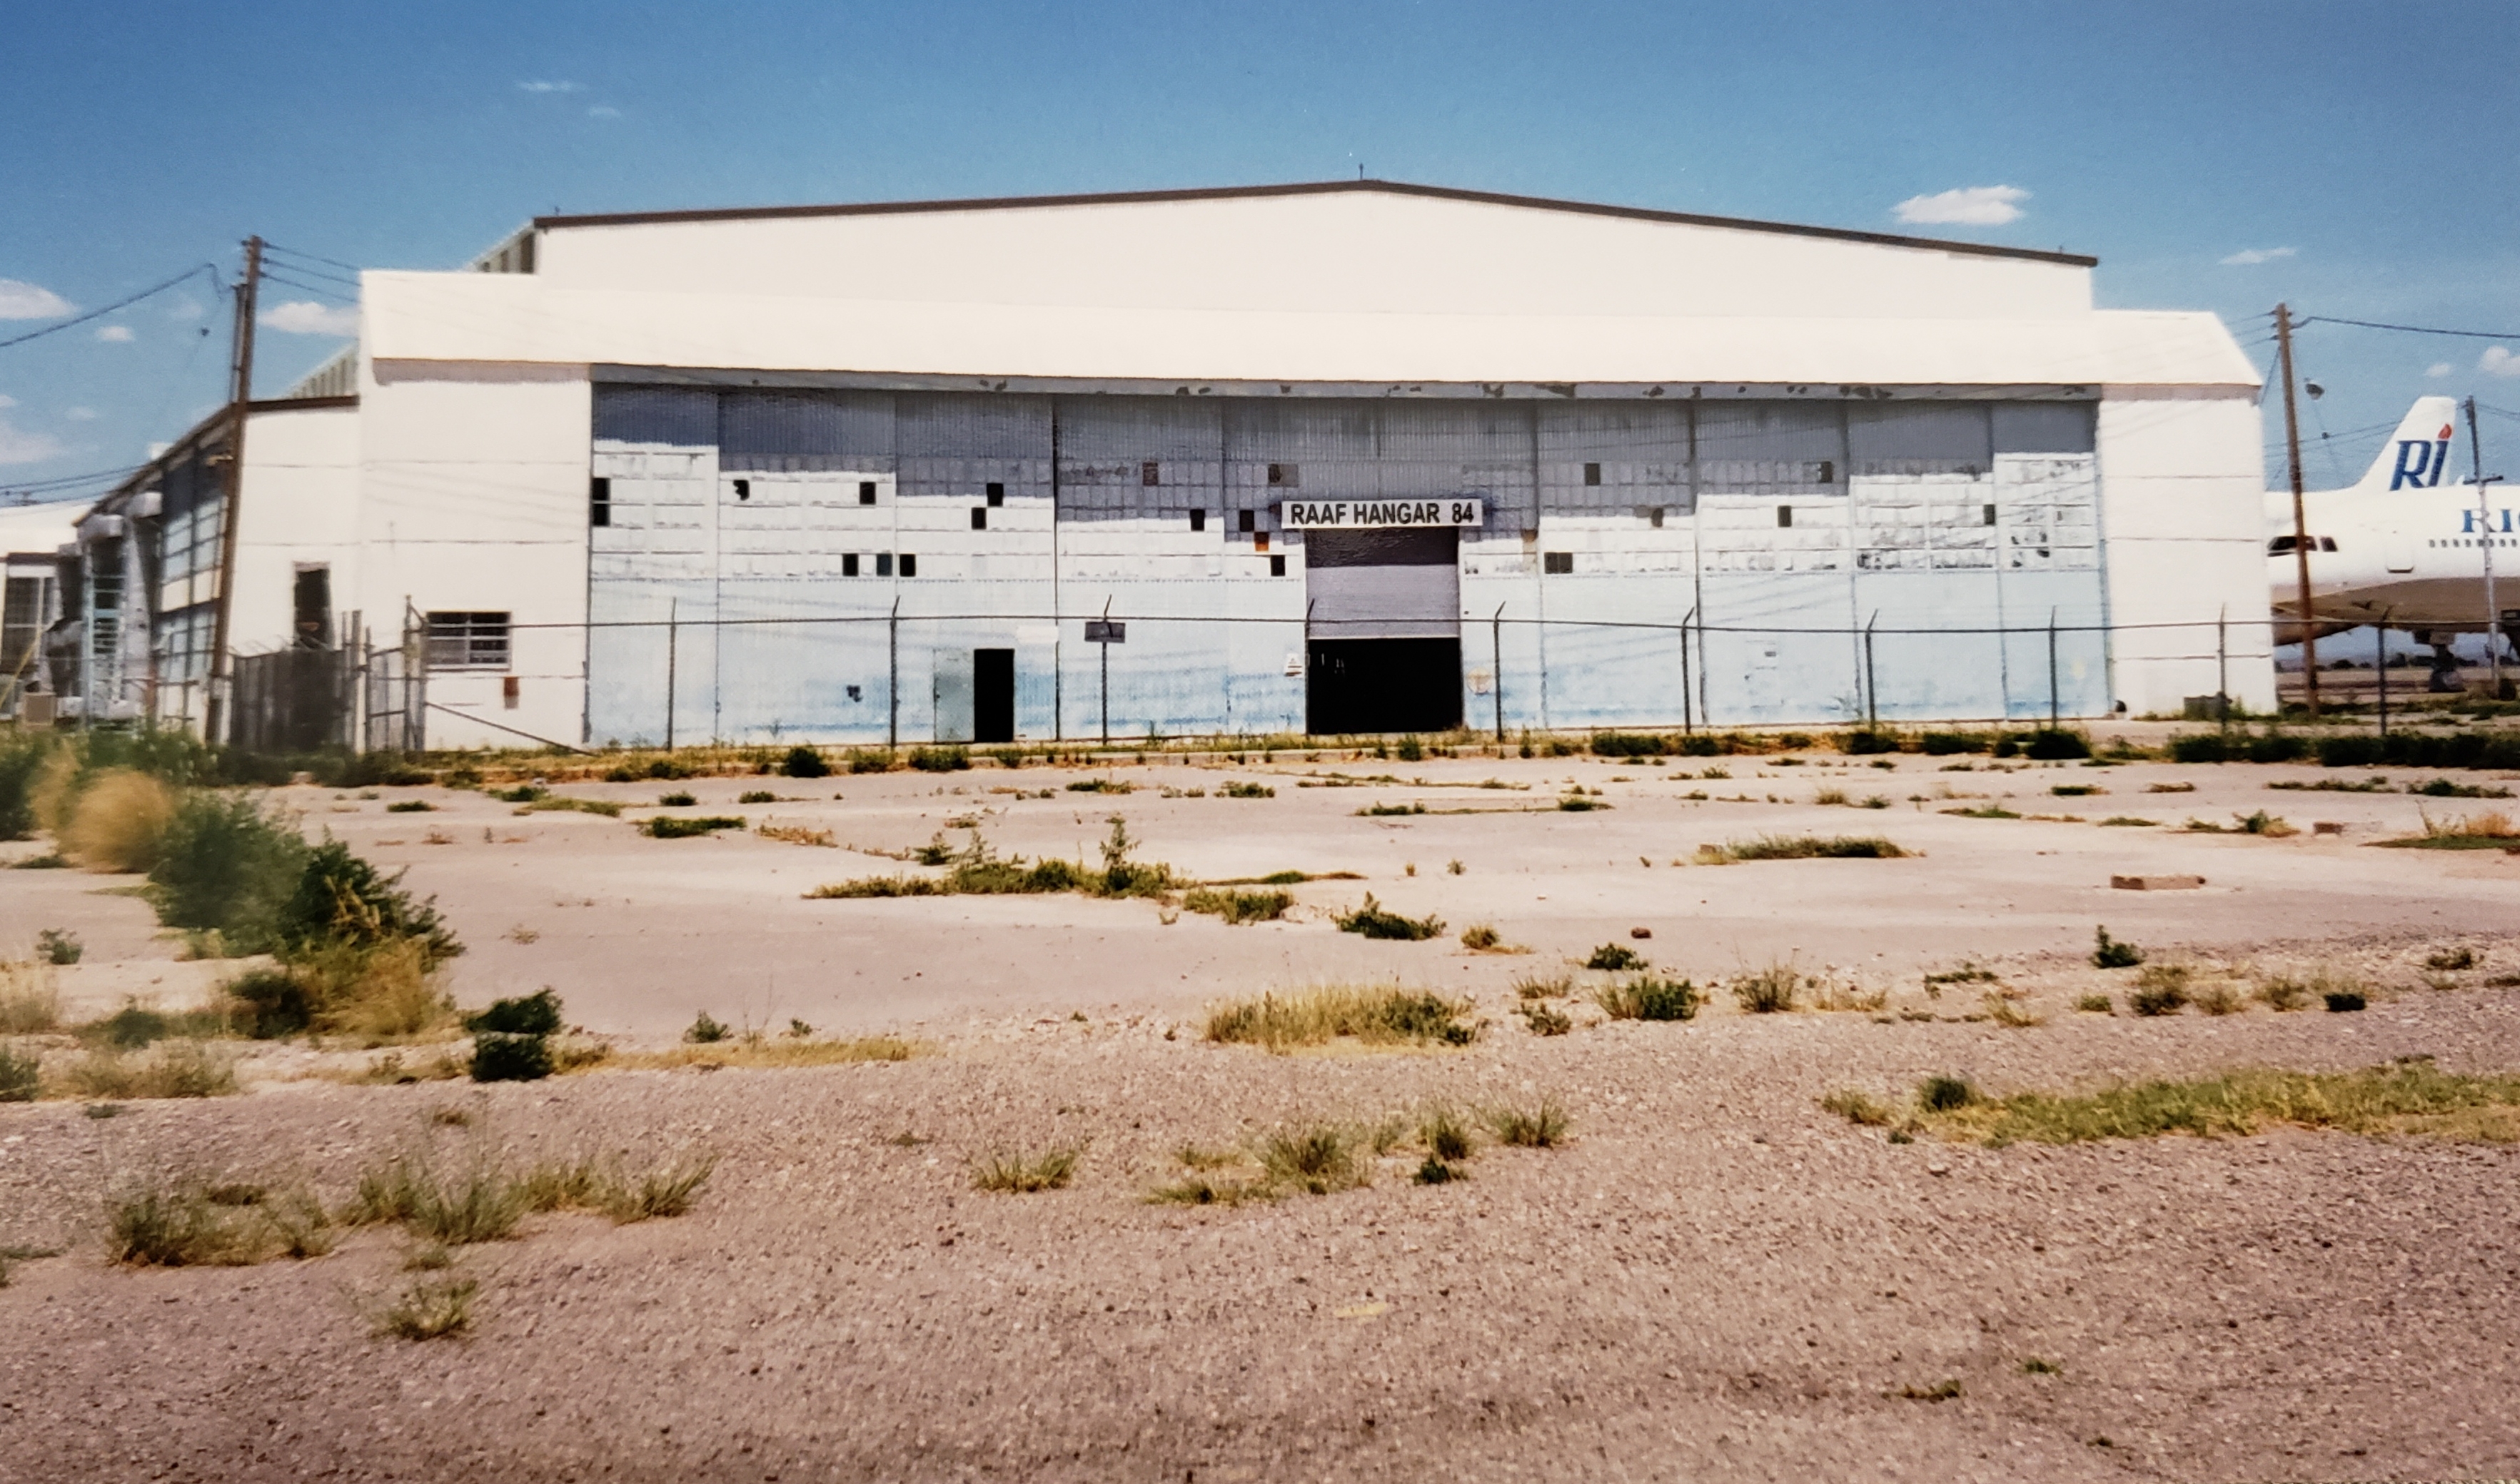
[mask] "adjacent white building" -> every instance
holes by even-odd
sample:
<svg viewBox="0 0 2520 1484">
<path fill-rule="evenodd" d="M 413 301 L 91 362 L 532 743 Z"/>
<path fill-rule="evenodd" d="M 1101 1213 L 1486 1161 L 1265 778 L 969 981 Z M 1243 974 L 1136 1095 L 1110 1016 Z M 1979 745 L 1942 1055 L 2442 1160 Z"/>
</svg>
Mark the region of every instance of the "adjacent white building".
<svg viewBox="0 0 2520 1484">
<path fill-rule="evenodd" d="M 2160 712 L 2216 690 L 2271 709 L 2254 370 L 2212 315 L 2095 310 L 2090 257 L 1371 182 L 1212 191 L 542 218 L 461 273 L 366 272 L 358 344 L 285 398 L 254 404 L 246 438 L 229 629 L 237 652 L 342 645 L 350 612 L 379 643 L 427 651 L 430 743 L 795 738 L 927 742 L 1157 734 L 1962 720 Z M 226 485 L 205 467 L 224 423 L 100 506 L 154 549 L 149 657 L 112 680 L 163 717 L 203 717 Z"/>
</svg>

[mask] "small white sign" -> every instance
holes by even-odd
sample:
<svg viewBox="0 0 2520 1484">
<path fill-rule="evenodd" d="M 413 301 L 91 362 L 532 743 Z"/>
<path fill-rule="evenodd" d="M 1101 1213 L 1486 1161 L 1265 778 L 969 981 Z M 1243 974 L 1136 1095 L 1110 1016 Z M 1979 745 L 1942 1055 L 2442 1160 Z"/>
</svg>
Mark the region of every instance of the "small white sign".
<svg viewBox="0 0 2520 1484">
<path fill-rule="evenodd" d="M 1447 497 L 1421 500 L 1290 500 L 1283 502 L 1282 522 L 1288 529 L 1369 528 L 1418 526 L 1475 526 L 1483 523 L 1483 502 L 1477 498 Z"/>
</svg>

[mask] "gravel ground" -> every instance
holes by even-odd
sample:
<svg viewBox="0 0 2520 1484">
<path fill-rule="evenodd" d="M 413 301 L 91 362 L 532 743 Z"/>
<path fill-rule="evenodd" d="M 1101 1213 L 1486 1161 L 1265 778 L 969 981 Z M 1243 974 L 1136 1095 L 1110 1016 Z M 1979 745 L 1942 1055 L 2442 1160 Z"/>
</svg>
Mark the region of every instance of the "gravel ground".
<svg viewBox="0 0 2520 1484">
<path fill-rule="evenodd" d="M 65 1102 L 0 1106 L 0 1243 L 65 1249 L 16 1266 L 0 1308 L 0 1479 L 2368 1479 L 2507 1474 L 2520 1467 L 2520 1153 L 2509 1147 L 2303 1133 L 2063 1147 L 1898 1145 L 1820 1111 L 1816 1099 L 1843 1085 L 1890 1094 L 1948 1070 L 2001 1092 L 2258 1062 L 2323 1069 L 2427 1053 L 2456 1070 L 2520 1066 L 2520 992 L 2468 973 L 2453 990 L 2409 989 L 2362 1012 L 2104 1018 L 2060 1008 L 2103 975 L 2058 954 L 2001 962 L 2049 1022 L 2005 1030 L 1906 987 L 1893 1005 L 1945 1018 L 1713 1011 L 1691 1024 L 1585 1024 L 1563 1038 L 1531 1036 L 1486 992 L 1487 1034 L 1465 1051 L 1284 1055 L 1206 1044 L 1164 1013 L 961 1021 L 915 1060 L 792 1071 L 601 1072 L 529 1085 L 354 1087 L 301 1080 L 240 1099 L 133 1105 L 104 1120 Z M 375 1337 L 372 1315 L 405 1282 L 403 1238 L 367 1230 L 325 1258 L 238 1269 L 123 1271 L 100 1260 L 100 1192 L 148 1170 L 305 1184 L 338 1200 L 361 1165 L 422 1143 L 546 1152 L 716 1153 L 717 1172 L 692 1215 L 620 1227 L 588 1215 L 536 1217 L 518 1239 L 461 1249 L 455 1268 L 483 1283 L 474 1331 L 428 1344 Z M 1575 1133 L 1559 1149 L 1481 1148 L 1462 1184 L 1416 1186 L 1397 1156 L 1364 1190 L 1231 1208 L 1148 1204 L 1181 1144 L 1230 1145 L 1284 1119 L 1376 1117 L 1438 1098 L 1475 1104 L 1559 1097 Z M 1084 1144 L 1074 1187 L 1026 1196 L 975 1192 L 969 1167 L 989 1151 Z M 2417 939 L 2370 935 L 2305 954 L 2332 964 L 2403 964 Z M 1955 1399 L 1907 1399 L 1952 1379 Z"/>
</svg>

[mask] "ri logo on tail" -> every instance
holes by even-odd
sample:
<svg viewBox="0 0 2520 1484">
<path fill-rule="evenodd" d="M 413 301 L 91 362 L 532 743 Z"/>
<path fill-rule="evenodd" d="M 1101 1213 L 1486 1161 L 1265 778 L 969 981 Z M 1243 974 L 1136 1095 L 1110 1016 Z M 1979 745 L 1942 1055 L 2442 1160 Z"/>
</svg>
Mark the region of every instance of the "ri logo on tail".
<svg viewBox="0 0 2520 1484">
<path fill-rule="evenodd" d="M 2453 430 L 2449 410 L 2452 404 L 2449 398 L 2420 398 L 2398 430 L 2392 445 L 2394 460 L 2387 486 L 2388 491 L 2409 488 L 2429 489 L 2439 487 L 2448 466 Z M 2383 453 L 2384 461 L 2392 457 L 2392 453 Z"/>
</svg>

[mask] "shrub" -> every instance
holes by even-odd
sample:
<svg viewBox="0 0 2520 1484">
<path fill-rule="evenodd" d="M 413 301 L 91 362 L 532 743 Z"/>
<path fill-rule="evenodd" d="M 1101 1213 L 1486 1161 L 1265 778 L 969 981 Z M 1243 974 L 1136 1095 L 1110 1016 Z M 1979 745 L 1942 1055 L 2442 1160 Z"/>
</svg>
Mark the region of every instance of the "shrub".
<svg viewBox="0 0 2520 1484">
<path fill-rule="evenodd" d="M 715 1157 L 703 1155 L 670 1162 L 633 1176 L 617 1169 L 602 1174 L 595 1184 L 594 1205 L 619 1226 L 651 1219 L 676 1217 L 687 1213 L 696 1202 L 698 1192 L 713 1173 Z"/>
<path fill-rule="evenodd" d="M 434 812 L 436 808 L 434 804 L 425 799 L 407 799 L 387 803 L 384 812 L 391 814 L 404 813 Z"/>
<path fill-rule="evenodd" d="M 2426 967 L 2438 971 L 2454 971 L 2470 969 L 2476 966 L 2476 956 L 2472 948 L 2462 945 L 2456 947 L 2435 951 L 2427 955 L 2424 962 Z"/>
<path fill-rule="evenodd" d="M 1279 920 L 1292 903 L 1291 894 L 1282 890 L 1217 890 L 1200 888 L 1190 891 L 1184 898 L 1184 906 L 1190 911 L 1220 916 L 1230 926 L 1247 922 Z"/>
<path fill-rule="evenodd" d="M 819 750 L 811 746 L 800 744 L 790 748 L 780 764 L 780 771 L 783 776 L 801 779 L 815 779 L 827 777 L 831 771 L 829 764 Z"/>
<path fill-rule="evenodd" d="M 1382 909 L 1372 892 L 1368 892 L 1361 906 L 1347 914 L 1333 916 L 1338 929 L 1374 939 L 1417 941 L 1432 937 L 1442 932 L 1444 924 L 1440 919 L 1431 915 L 1421 919 L 1410 919 Z"/>
<path fill-rule="evenodd" d="M 1534 1001 L 1518 1006 L 1518 1012 L 1532 1034 L 1543 1036 L 1558 1036 L 1570 1033 L 1574 1022 L 1570 1016 L 1543 1001 Z"/>
<path fill-rule="evenodd" d="M 2095 947 L 2091 960 L 2094 967 L 2105 969 L 2137 967 L 2143 962 L 2144 955 L 2141 949 L 2131 943 L 2113 939 L 2102 925 L 2095 929 Z"/>
<path fill-rule="evenodd" d="M 67 820 L 57 832 L 63 854 L 87 870 L 111 873 L 144 873 L 158 862 L 166 831 L 175 814 L 175 796 L 166 785 L 143 772 L 112 767 L 95 775 L 77 793 Z"/>
<path fill-rule="evenodd" d="M 1559 1147 L 1565 1143 L 1569 1133 L 1569 1118 L 1562 1105 L 1553 1099 L 1545 1097 L 1531 1104 L 1500 1104 L 1483 1110 L 1480 1117 L 1500 1143 L 1510 1147 L 1540 1148 Z"/>
<path fill-rule="evenodd" d="M 690 1044 L 711 1044 L 728 1040 L 733 1036 L 732 1030 L 703 1010 L 698 1013 L 691 1026 L 683 1034 L 683 1041 Z"/>
<path fill-rule="evenodd" d="M 718 831 L 747 829 L 747 821 L 742 817 L 717 816 L 696 817 L 652 816 L 640 825 L 641 832 L 652 837 L 661 839 L 706 836 Z"/>
<path fill-rule="evenodd" d="M 1404 736 L 1396 746 L 1395 755 L 1398 760 L 1415 762 L 1423 760 L 1425 753 L 1424 745 L 1418 736 L 1412 734 Z"/>
<path fill-rule="evenodd" d="M 1492 951 L 1502 944 L 1502 937 L 1492 924 L 1479 923 L 1465 928 L 1461 934 L 1459 940 L 1463 948 L 1476 952 Z"/>
<path fill-rule="evenodd" d="M 2138 1016 L 2156 1016 L 2177 1013 L 2190 1002 L 2189 983 L 2191 972 L 2184 965 L 2164 965 L 2145 967 L 2138 975 L 2136 987 L 2129 995 L 2130 1007 Z"/>
<path fill-rule="evenodd" d="M 768 803 L 777 801 L 777 796 L 771 791 L 754 789 L 742 792 L 737 801 L 741 804 Z"/>
<path fill-rule="evenodd" d="M 1468 1159 L 1474 1150 L 1469 1127 L 1456 1110 L 1446 1105 L 1438 1104 L 1428 1108 L 1420 1117 L 1418 1131 L 1421 1144 L 1432 1157 L 1446 1163 L 1458 1163 Z"/>
<path fill-rule="evenodd" d="M 698 801 L 696 795 L 687 790 L 674 790 L 660 794 L 656 801 L 657 807 L 670 808 L 691 807 L 696 806 Z"/>
<path fill-rule="evenodd" d="M 259 1186 L 234 1183 L 213 1186 L 151 1180 L 117 1191 L 107 1202 L 108 1259 L 124 1265 L 178 1267 L 249 1265 L 277 1255 L 303 1258 L 331 1251 L 330 1223 L 319 1204 L 299 1193 L 274 1199 Z"/>
<path fill-rule="evenodd" d="M 1222 790 L 1224 796 L 1234 798 L 1275 798 L 1275 790 L 1273 787 L 1253 783 L 1238 782 L 1227 782 Z"/>
<path fill-rule="evenodd" d="M 532 995 L 496 1000 L 484 1010 L 464 1018 L 463 1024 L 467 1031 L 516 1035 L 546 1036 L 558 1033 L 562 1027 L 562 1001 L 548 985 Z"/>
<path fill-rule="evenodd" d="M 1516 979 L 1511 986 L 1519 1000 L 1527 1001 L 1568 997 L 1573 993 L 1574 982 L 1571 975 L 1561 972 L 1545 976 L 1536 974 L 1526 975 Z"/>
<path fill-rule="evenodd" d="M 406 1154 L 387 1165 L 371 1167 L 360 1173 L 348 1218 L 355 1224 L 400 1223 L 419 1236 L 450 1246 L 509 1238 L 532 1205 L 528 1184 L 513 1178 L 488 1158 L 476 1156 L 462 1171 L 446 1172 L 417 1154 Z"/>
<path fill-rule="evenodd" d="M 970 768 L 970 761 L 968 749 L 958 746 L 915 748 L 909 756 L 910 765 L 916 770 L 933 772 L 965 771 Z"/>
<path fill-rule="evenodd" d="M 2360 992 L 2348 990 L 2337 990 L 2325 993 L 2323 997 L 2326 1010 L 2331 1012 L 2359 1012 L 2364 1010 L 2367 1004 L 2365 995 Z"/>
<path fill-rule="evenodd" d="M 2409 1060 L 2350 1071 L 2314 1073 L 2254 1066 L 2192 1080 L 2131 1083 L 2072 1096 L 2026 1093 L 1960 1110 L 1946 1125 L 1991 1144 L 2026 1139 L 2054 1144 L 2183 1134 L 2199 1137 L 2246 1137 L 2277 1123 L 2371 1135 L 2423 1134 L 2502 1143 L 2520 1133 L 2520 1078 L 2506 1074 L 2465 1075 L 2441 1072 L 2426 1060 Z"/>
<path fill-rule="evenodd" d="M 972 1170 L 971 1184 L 975 1190 L 1005 1193 L 1029 1193 L 1066 1188 L 1071 1182 L 1080 1151 L 1072 1147 L 1060 1147 L 1033 1155 L 1001 1152 L 990 1155 Z"/>
<path fill-rule="evenodd" d="M 2079 1012 L 2114 1015 L 2114 1007 L 2111 998 L 2105 994 L 2087 994 L 2078 998 L 2075 1009 Z"/>
<path fill-rule="evenodd" d="M 56 978 L 45 966 L 0 962 L 0 1035 L 36 1034 L 56 1029 L 60 1016 L 60 1001 Z"/>
<path fill-rule="evenodd" d="M 304 1031 L 312 1025 L 317 1008 L 305 983 L 298 976 L 279 967 L 249 970 L 224 987 L 240 1030 L 253 1039 L 273 1039 Z"/>
<path fill-rule="evenodd" d="M 164 834 L 158 859 L 150 871 L 152 895 L 159 920 L 167 926 L 217 933 L 232 952 L 258 953 L 281 946 L 283 918 L 302 890 L 311 853 L 296 829 L 248 797 L 197 790 L 175 809 Z M 349 858 L 346 847 L 332 843 L 333 861 Z"/>
<path fill-rule="evenodd" d="M 356 1036 L 371 1043 L 419 1035 L 438 1028 L 454 1017 L 453 1005 L 437 983 L 426 943 L 417 939 L 399 937 L 379 944 L 328 943 L 294 955 L 288 970 L 303 986 L 312 1007 L 311 1028 Z"/>
<path fill-rule="evenodd" d="M 548 1077 L 555 1069 L 548 1037 L 540 1035 L 482 1032 L 475 1034 L 470 1072 L 474 1082 L 530 1081 Z"/>
<path fill-rule="evenodd" d="M 294 891 L 278 915 L 277 931 L 284 957 L 300 958 L 330 946 L 371 951 L 400 942 L 416 946 L 424 972 L 465 951 L 436 911 L 433 898 L 416 903 L 400 885 L 401 872 L 386 877 L 339 841 L 327 841 L 309 854 Z"/>
<path fill-rule="evenodd" d="M 1966 1078 L 1945 1075 L 1936 1075 L 1925 1079 L 1919 1085 L 1916 1095 L 1917 1105 L 1926 1112 L 1946 1112 L 1969 1106 L 1979 1101 L 1979 1094 Z"/>
<path fill-rule="evenodd" d="M 36 781 L 59 744 L 51 736 L 14 728 L 0 734 L 0 840 L 25 839 L 33 835 L 37 823 L 33 799 Z"/>
<path fill-rule="evenodd" d="M 183 1099 L 227 1096 L 241 1092 L 231 1059 L 216 1055 L 198 1041 L 160 1042 L 149 1054 L 134 1057 L 112 1049 L 93 1050 L 68 1069 L 65 1081 L 73 1095 L 93 1099 Z"/>
<path fill-rule="evenodd" d="M 1613 942 L 1598 946 L 1583 965 L 1588 969 L 1614 971 L 1643 968 L 1647 961 L 1624 945 Z"/>
<path fill-rule="evenodd" d="M 2043 728 L 2031 734 L 2022 750 L 2024 756 L 2040 760 L 2053 760 L 2089 758 L 2092 754 L 2089 739 L 2079 731 L 2057 728 Z"/>
<path fill-rule="evenodd" d="M 871 752 L 853 748 L 846 753 L 847 771 L 852 775 L 888 772 L 894 767 L 894 760 L 890 752 Z"/>
<path fill-rule="evenodd" d="M 2255 991 L 2257 997 L 2271 1009 L 2277 1012 L 2292 1012 L 2301 1009 L 2311 996 L 2310 987 L 2288 976 L 2260 981 Z"/>
<path fill-rule="evenodd" d="M 1769 835 L 1754 839 L 1731 841 L 1720 847 L 1701 847 L 1700 856 L 1719 862 L 1735 862 L 1820 858 L 1852 859 L 1899 859 L 1908 853 L 1895 843 L 1876 836 L 1836 836 L 1830 837 Z"/>
<path fill-rule="evenodd" d="M 1596 990 L 1595 1001 L 1612 1019 L 1677 1021 L 1694 1018 L 1700 998 L 1691 981 L 1642 975 Z"/>
<path fill-rule="evenodd" d="M 0 1102 L 32 1102 L 37 1098 L 40 1087 L 40 1057 L 32 1053 L 20 1053 L 6 1045 L 0 1045 Z"/>
<path fill-rule="evenodd" d="M 2227 983 L 2215 982 L 2201 988 L 2194 994 L 2194 1002 L 2198 1009 L 2208 1015 L 2221 1016 L 2241 1012 L 2245 1004 L 2234 989 Z"/>
<path fill-rule="evenodd" d="M 36 941 L 36 954 L 41 961 L 52 966 L 68 966 L 77 964 L 83 955 L 83 944 L 76 934 L 64 929 L 47 928 L 38 933 Z"/>
</svg>

